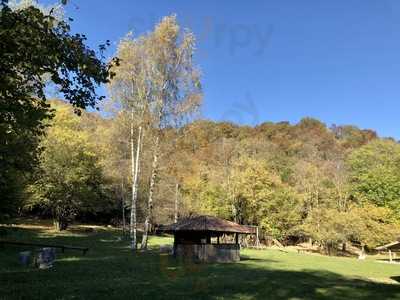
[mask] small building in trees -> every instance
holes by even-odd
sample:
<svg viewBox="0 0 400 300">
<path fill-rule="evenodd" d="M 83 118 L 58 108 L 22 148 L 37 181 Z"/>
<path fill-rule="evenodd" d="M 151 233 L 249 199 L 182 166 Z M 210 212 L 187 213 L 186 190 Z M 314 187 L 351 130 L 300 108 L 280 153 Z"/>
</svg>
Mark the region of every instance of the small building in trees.
<svg viewBox="0 0 400 300">
<path fill-rule="evenodd" d="M 395 258 L 396 257 L 394 252 L 400 252 L 400 237 L 397 241 L 378 247 L 376 247 L 375 250 L 382 251 L 387 251 L 389 255 L 389 262 L 392 263 Z"/>
<path fill-rule="evenodd" d="M 174 256 L 200 262 L 235 262 L 240 260 L 240 255 L 239 234 L 256 234 L 255 228 L 248 226 L 242 225 L 215 217 L 214 216 L 198 216 L 185 218 L 175 223 L 160 227 L 159 231 L 174 234 Z M 226 242 L 228 236 L 230 236 L 230 243 Z M 222 240 L 224 237 L 224 243 Z"/>
</svg>

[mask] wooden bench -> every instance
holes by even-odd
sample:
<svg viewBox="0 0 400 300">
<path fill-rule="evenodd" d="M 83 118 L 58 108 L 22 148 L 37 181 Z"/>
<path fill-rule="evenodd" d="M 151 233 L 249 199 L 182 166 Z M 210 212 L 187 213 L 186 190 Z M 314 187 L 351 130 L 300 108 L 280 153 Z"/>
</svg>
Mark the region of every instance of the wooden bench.
<svg viewBox="0 0 400 300">
<path fill-rule="evenodd" d="M 56 245 L 37 243 L 18 242 L 16 241 L 8 241 L 0 240 L 0 245 L 2 246 L 6 244 L 11 245 L 24 246 L 43 247 L 48 247 L 61 249 L 61 250 L 64 254 L 65 250 L 75 250 L 82 251 L 83 255 L 85 255 L 89 249 L 90 248 L 84 247 L 71 246 L 61 245 Z"/>
</svg>

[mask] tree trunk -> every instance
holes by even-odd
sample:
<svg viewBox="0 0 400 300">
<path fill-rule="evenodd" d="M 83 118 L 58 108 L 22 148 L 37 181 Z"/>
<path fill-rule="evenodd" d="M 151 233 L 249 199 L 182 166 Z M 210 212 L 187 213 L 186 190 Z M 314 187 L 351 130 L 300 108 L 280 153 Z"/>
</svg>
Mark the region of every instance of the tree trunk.
<svg viewBox="0 0 400 300">
<path fill-rule="evenodd" d="M 68 222 L 64 220 L 61 218 L 57 218 L 53 220 L 53 223 L 56 231 L 62 231 L 67 229 L 68 227 Z"/>
<path fill-rule="evenodd" d="M 362 259 L 362 260 L 366 258 L 365 250 L 365 246 L 363 243 L 361 246 L 361 249 L 358 259 Z"/>
<path fill-rule="evenodd" d="M 142 126 L 139 126 L 136 153 L 136 158 L 134 152 L 134 139 L 133 137 L 134 133 L 133 114 L 132 110 L 131 129 L 131 158 L 132 192 L 132 197 L 130 217 L 130 227 L 131 249 L 136 251 L 137 245 L 137 206 L 138 174 L 140 158 L 140 153 L 142 138 Z"/>
<path fill-rule="evenodd" d="M 178 215 L 179 199 L 179 184 L 180 183 L 176 182 L 175 189 L 175 200 L 174 217 L 174 222 L 177 223 L 178 221 Z"/>
<path fill-rule="evenodd" d="M 131 165 L 132 187 L 131 185 L 132 193 L 131 205 L 130 218 L 130 231 L 131 245 L 131 249 L 134 250 L 136 249 L 136 202 L 134 196 L 134 191 L 135 189 L 134 184 L 135 170 L 134 141 L 134 126 L 133 121 L 134 117 L 133 115 L 133 111 L 132 109 L 131 116 L 131 126 L 130 135 L 131 157 Z"/>
<path fill-rule="evenodd" d="M 122 181 L 121 186 L 121 200 L 122 218 L 122 238 L 124 239 L 126 238 L 125 233 L 126 235 L 126 225 L 125 210 L 125 206 L 124 189 L 124 185 Z"/>
<path fill-rule="evenodd" d="M 148 202 L 147 215 L 146 217 L 144 230 L 142 240 L 141 249 L 147 249 L 148 238 L 148 234 L 152 227 L 153 200 L 154 190 L 157 176 L 158 168 L 159 143 L 159 136 L 157 135 L 155 142 L 155 148 L 153 156 L 152 169 L 151 177 L 150 180 L 150 184 Z"/>
<path fill-rule="evenodd" d="M 65 208 L 60 207 L 53 209 L 52 213 L 53 217 L 53 224 L 56 231 L 62 231 L 67 229 L 70 222 L 70 219 L 66 216 L 68 216 L 67 209 Z"/>
</svg>

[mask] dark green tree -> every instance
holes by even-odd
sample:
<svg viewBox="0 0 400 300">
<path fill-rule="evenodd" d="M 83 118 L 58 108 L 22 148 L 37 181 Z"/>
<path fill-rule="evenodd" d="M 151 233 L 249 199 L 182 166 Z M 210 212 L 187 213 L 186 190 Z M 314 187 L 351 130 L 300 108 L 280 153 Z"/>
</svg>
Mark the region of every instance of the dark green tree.
<svg viewBox="0 0 400 300">
<path fill-rule="evenodd" d="M 97 85 L 107 82 L 110 75 L 109 65 L 104 62 L 104 58 L 101 53 L 110 42 L 100 46 L 99 53 L 85 46 L 86 38 L 83 34 L 71 34 L 69 24 L 52 16 L 52 12 L 45 14 L 39 9 L 32 6 L 23 9 L 13 10 L 8 6 L 7 1 L 1 0 L 0 5 L 0 156 L 0 207 L 3 215 L 11 208 L 16 206 L 17 201 L 20 197 L 21 186 L 37 162 L 40 138 L 44 133 L 46 121 L 52 117 L 52 113 L 46 101 L 46 81 L 56 85 L 67 101 L 74 105 L 76 112 L 87 107 L 93 107 L 104 97 L 97 95 L 95 89 Z"/>
</svg>

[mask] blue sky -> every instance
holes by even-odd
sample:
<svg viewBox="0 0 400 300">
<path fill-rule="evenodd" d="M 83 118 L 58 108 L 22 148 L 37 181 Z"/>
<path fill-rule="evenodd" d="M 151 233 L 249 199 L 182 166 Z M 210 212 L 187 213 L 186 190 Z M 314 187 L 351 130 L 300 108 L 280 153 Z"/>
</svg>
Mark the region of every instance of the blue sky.
<svg viewBox="0 0 400 300">
<path fill-rule="evenodd" d="M 204 101 L 203 116 L 215 120 L 225 120 L 252 125 L 266 121 L 289 121 L 294 123 L 306 116 L 315 117 L 328 124 L 352 124 L 364 128 L 373 128 L 382 136 L 392 136 L 400 140 L 400 120 L 398 115 L 400 104 L 400 2 L 395 0 L 289 1 L 189 1 L 185 0 L 165 1 L 130 1 L 70 0 L 66 8 L 67 15 L 74 18 L 72 30 L 86 34 L 92 47 L 110 39 L 113 45 L 107 54 L 112 54 L 119 39 L 129 31 L 139 34 L 150 30 L 163 16 L 176 13 L 181 26 L 190 28 L 198 38 L 196 60 L 203 73 Z"/>
</svg>

